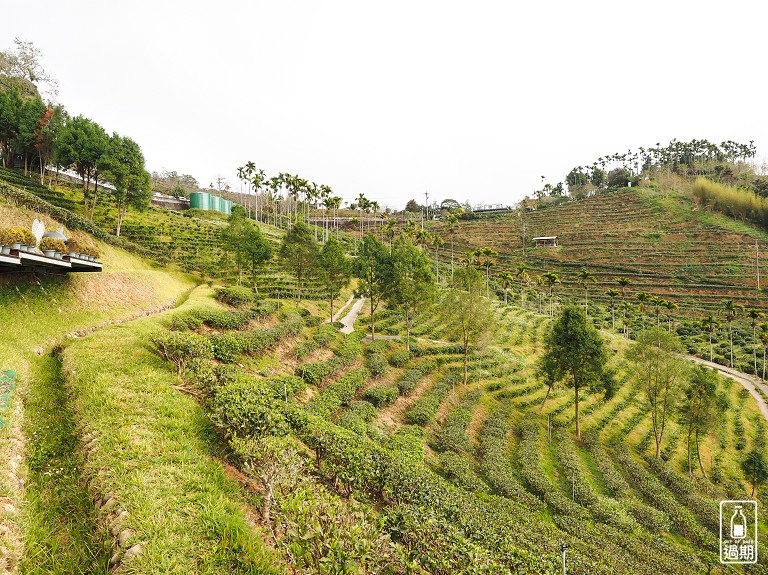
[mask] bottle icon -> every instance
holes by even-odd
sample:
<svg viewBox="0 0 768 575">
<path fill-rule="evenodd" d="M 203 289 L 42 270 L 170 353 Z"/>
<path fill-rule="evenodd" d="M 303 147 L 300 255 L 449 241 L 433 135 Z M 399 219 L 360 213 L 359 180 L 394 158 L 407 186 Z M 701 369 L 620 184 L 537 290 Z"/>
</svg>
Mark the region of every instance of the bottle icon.
<svg viewBox="0 0 768 575">
<path fill-rule="evenodd" d="M 747 528 L 747 521 L 742 509 L 742 505 L 736 505 L 735 510 L 730 520 L 731 538 L 734 539 L 742 539 L 746 537 Z"/>
</svg>

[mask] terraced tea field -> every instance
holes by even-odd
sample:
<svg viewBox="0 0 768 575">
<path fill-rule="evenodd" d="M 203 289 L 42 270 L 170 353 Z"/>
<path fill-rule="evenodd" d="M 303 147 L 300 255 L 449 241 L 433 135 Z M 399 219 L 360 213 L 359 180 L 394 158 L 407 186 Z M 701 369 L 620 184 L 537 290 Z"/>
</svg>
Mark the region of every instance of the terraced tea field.
<svg viewBox="0 0 768 575">
<path fill-rule="evenodd" d="M 677 303 L 680 315 L 701 316 L 716 310 L 722 298 L 732 298 L 748 306 L 766 305 L 765 292 L 757 290 L 755 246 L 756 239 L 764 247 L 768 240 L 767 232 L 719 215 L 697 210 L 687 194 L 674 192 L 660 192 L 645 188 L 616 191 L 520 215 L 500 216 L 461 222 L 461 230 L 455 237 L 455 257 L 461 258 L 466 251 L 489 247 L 499 251 L 498 264 L 492 271 L 514 271 L 518 263 L 525 261 L 533 277 L 552 270 L 561 276 L 563 284 L 556 287 L 556 291 L 583 301 L 584 290 L 575 282 L 578 271 L 586 266 L 597 282 L 590 286 L 590 296 L 607 304 L 603 291 L 609 287 L 617 288 L 616 279 L 623 277 L 631 279 L 630 294 L 645 291 Z M 524 258 L 521 237 L 524 223 L 527 237 L 558 235 L 558 248 L 526 248 Z M 442 222 L 430 222 L 430 229 L 441 234 L 446 241 L 441 252 L 443 267 L 450 262 L 450 236 Z"/>
</svg>

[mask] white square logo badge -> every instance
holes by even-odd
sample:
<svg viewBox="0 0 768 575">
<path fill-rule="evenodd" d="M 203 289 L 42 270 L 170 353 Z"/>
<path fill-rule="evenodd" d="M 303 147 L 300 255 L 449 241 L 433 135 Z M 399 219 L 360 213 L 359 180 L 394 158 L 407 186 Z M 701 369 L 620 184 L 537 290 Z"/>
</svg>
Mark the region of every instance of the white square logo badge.
<svg viewBox="0 0 768 575">
<path fill-rule="evenodd" d="M 725 564 L 743 564 L 756 563 L 758 554 L 757 543 L 757 502 L 752 500 L 726 500 L 720 502 L 720 563 Z"/>
</svg>

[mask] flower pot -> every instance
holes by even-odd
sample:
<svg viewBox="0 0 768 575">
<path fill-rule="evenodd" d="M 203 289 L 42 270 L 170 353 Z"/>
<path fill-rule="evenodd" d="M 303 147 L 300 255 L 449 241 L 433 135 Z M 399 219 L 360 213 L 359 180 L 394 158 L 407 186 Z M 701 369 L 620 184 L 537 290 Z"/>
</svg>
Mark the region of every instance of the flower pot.
<svg viewBox="0 0 768 575">
<path fill-rule="evenodd" d="M 12 245 L 12 249 L 16 250 L 20 250 L 21 248 L 21 243 L 19 242 L 14 242 Z"/>
<path fill-rule="evenodd" d="M 8 246 L 2 245 L 4 246 L 0 247 L 0 253 L 4 254 L 2 255 L 6 255 L 10 254 L 10 249 L 12 249 Z"/>
<path fill-rule="evenodd" d="M 55 250 L 45 250 L 43 251 L 45 256 L 50 258 L 51 257 L 55 257 L 54 254 L 56 253 Z"/>
<path fill-rule="evenodd" d="M 19 248 L 19 251 L 23 252 L 27 252 L 28 250 L 28 246 L 25 244 L 21 243 Z"/>
<path fill-rule="evenodd" d="M 54 253 L 54 258 L 59 260 L 63 259 L 63 255 L 60 252 L 56 251 Z"/>
<path fill-rule="evenodd" d="M 71 250 L 68 254 L 70 258 L 78 258 L 79 256 L 80 255 L 76 252 L 72 251 Z"/>
</svg>

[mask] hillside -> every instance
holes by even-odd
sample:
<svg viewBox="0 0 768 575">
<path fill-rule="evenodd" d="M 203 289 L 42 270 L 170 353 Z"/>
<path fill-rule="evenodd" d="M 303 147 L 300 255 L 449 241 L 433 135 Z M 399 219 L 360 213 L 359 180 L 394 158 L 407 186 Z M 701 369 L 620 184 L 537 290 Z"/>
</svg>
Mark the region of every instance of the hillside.
<svg viewBox="0 0 768 575">
<path fill-rule="evenodd" d="M 99 241 L 105 273 L 86 277 L 7 277 L 1 281 L 0 366 L 18 372 L 4 433 L 4 475 L 14 481 L 4 495 L 4 543 L 7 571 L 29 573 L 113 572 L 118 573 L 559 573 L 561 543 L 567 544 L 568 572 L 601 574 L 734 573 L 718 564 L 718 501 L 751 498 L 741 465 L 746 453 L 765 445 L 766 424 L 751 394 L 731 380 L 718 383 L 729 406 L 700 439 L 701 466 L 689 470 L 685 423 L 671 415 L 660 459 L 654 457 L 650 409 L 632 382 L 633 369 L 624 355 L 632 343 L 613 330 L 601 305 L 588 308 L 601 327 L 616 388 L 613 396 L 585 388 L 580 397 L 582 438 L 573 434 L 575 397 L 571 389 L 557 386 L 549 393 L 536 368 L 553 318 L 531 300 L 524 306 L 489 299 L 496 327 L 488 344 L 470 354 L 468 385 L 462 383 L 463 352 L 456 342 L 456 317 L 446 312 L 445 288 L 417 311 L 408 352 L 402 309 L 383 305 L 372 319 L 365 305 L 350 335 L 325 322 L 329 311 L 319 286 L 305 292 L 300 307 L 292 301 L 295 281 L 276 259 L 257 276 L 258 294 L 248 289 L 235 291 L 246 299 L 238 309 L 223 305 L 226 294 L 198 284 L 192 277 L 125 252 L 108 236 Z M 572 245 L 527 254 L 530 271 L 579 269 L 586 257 L 603 258 L 603 288 L 620 269 L 639 283 L 646 279 L 676 278 L 677 263 L 644 271 L 654 258 L 645 222 L 653 219 L 694 254 L 694 247 L 680 239 L 697 226 L 697 241 L 715 250 L 718 230 L 750 238 L 747 226 L 685 209 L 685 197 L 629 190 L 524 215 L 537 235 L 557 219 Z M 515 241 L 513 221 L 469 221 L 458 236 L 498 248 Z M 613 231 L 635 245 L 636 262 L 622 263 L 591 236 L 609 221 L 618 222 Z M 3 226 L 51 216 L 2 203 Z M 196 216 L 165 215 L 180 234 L 197 226 Z M 746 262 L 727 280 L 749 294 Z M 215 281 L 233 284 L 232 264 L 222 260 Z M 387 339 L 364 337 L 373 318 Z M 158 235 L 165 221 L 144 220 L 150 235 Z M 498 259 L 513 270 L 516 252 L 508 249 Z M 764 555 L 747 573 L 768 573 Z M 565 284 L 566 293 L 581 302 L 581 288 Z M 275 245 L 284 232 L 263 226 Z M 709 273 L 705 251 L 701 249 L 699 273 Z M 611 201 L 616 211 L 611 216 L 596 216 Z M 442 278 L 451 261 L 443 249 Z M 125 245 L 143 254 L 147 246 Z"/>
<path fill-rule="evenodd" d="M 455 236 L 455 252 L 461 257 L 466 252 L 488 246 L 498 251 L 498 264 L 493 271 L 507 270 L 514 272 L 518 263 L 525 262 L 532 277 L 552 270 L 560 275 L 563 283 L 557 289 L 574 297 L 583 296 L 583 288 L 576 282 L 579 269 L 587 267 L 597 282 L 589 288 L 594 298 L 604 303 L 608 301 L 603 292 L 610 287 L 617 288 L 618 277 L 630 278 L 632 292 L 646 291 L 678 303 L 680 316 L 700 316 L 715 312 L 722 298 L 733 298 L 750 307 L 766 304 L 765 292 L 756 289 L 755 241 L 768 242 L 768 233 L 753 226 L 698 208 L 687 193 L 632 188 L 598 194 L 593 197 L 527 213 L 461 222 L 461 232 Z M 558 248 L 534 248 L 530 242 L 524 257 L 522 246 L 522 224 L 529 242 L 532 237 L 558 235 Z M 443 224 L 431 222 L 430 227 L 441 234 L 446 241 L 442 251 L 442 261 L 450 262 L 450 235 Z"/>
</svg>

